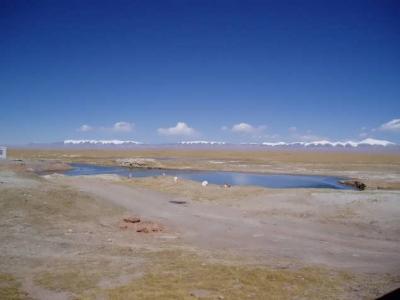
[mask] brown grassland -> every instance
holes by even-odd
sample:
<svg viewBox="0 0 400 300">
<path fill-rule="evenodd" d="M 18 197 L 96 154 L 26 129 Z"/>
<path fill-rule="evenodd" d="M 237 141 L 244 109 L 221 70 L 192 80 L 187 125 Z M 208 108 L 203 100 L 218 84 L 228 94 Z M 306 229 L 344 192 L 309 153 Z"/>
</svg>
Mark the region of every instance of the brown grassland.
<svg viewBox="0 0 400 300">
<path fill-rule="evenodd" d="M 399 262 L 394 251 L 400 240 L 399 210 L 397 205 L 400 171 L 400 154 L 254 151 L 146 150 L 43 150 L 9 149 L 10 162 L 0 165 L 0 299 L 372 299 L 393 289 L 400 284 L 400 273 L 385 271 L 372 272 L 374 264 L 384 263 L 395 267 Z M 109 180 L 105 178 L 90 179 L 84 177 L 73 180 L 57 176 L 41 177 L 31 170 L 50 171 L 65 167 L 64 163 L 76 162 L 114 165 L 119 158 L 154 158 L 161 168 L 179 168 L 313 174 L 330 174 L 363 179 L 371 190 L 363 192 L 351 191 L 272 190 L 255 187 L 233 187 L 229 189 L 211 185 L 205 189 L 195 182 L 182 180 L 178 186 L 168 176 L 160 178 Z M 150 219 L 161 216 L 157 221 L 164 221 L 166 225 L 182 225 L 179 230 L 147 235 L 119 229 L 119 222 L 126 216 L 134 214 L 141 205 L 148 207 L 141 212 Z M 204 228 L 205 233 L 215 244 L 227 234 L 234 239 L 247 235 L 237 250 L 229 249 L 230 241 L 222 241 L 222 246 L 208 246 L 206 241 L 195 242 L 198 228 Z M 298 245 L 298 249 L 291 249 L 288 253 L 301 254 L 296 256 L 280 255 L 280 246 Z M 328 259 L 323 263 L 312 263 L 314 252 Z M 187 200 L 186 207 L 169 203 L 168 199 Z M 342 258 L 355 267 L 334 266 Z M 244 255 L 252 242 L 258 254 Z M 269 248 L 274 255 L 266 258 L 263 247 Z M 123 206 L 131 200 L 136 200 L 133 206 Z M 218 226 L 223 229 L 222 236 L 218 236 Z M 289 235 L 297 240 L 285 242 Z M 392 190 L 382 192 L 378 187 Z M 280 231 L 287 234 L 280 239 Z M 103 188 L 94 194 L 97 186 Z M 378 259 L 370 263 L 369 257 Z M 279 251 L 274 253 L 274 244 Z M 239 231 L 236 236 L 233 227 Z"/>
</svg>

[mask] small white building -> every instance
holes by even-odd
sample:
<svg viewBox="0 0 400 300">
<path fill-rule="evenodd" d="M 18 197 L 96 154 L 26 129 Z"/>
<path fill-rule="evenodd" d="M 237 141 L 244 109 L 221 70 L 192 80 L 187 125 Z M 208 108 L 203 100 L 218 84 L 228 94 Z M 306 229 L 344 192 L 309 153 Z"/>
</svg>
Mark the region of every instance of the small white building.
<svg viewBox="0 0 400 300">
<path fill-rule="evenodd" d="M 7 157 L 7 148 L 5 147 L 1 147 L 0 145 L 0 159 L 6 159 Z"/>
</svg>

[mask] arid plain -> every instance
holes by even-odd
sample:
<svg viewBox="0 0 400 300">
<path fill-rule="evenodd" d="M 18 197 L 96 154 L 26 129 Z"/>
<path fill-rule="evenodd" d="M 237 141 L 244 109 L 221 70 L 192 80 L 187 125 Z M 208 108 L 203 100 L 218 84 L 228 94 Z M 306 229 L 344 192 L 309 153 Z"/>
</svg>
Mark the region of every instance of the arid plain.
<svg viewBox="0 0 400 300">
<path fill-rule="evenodd" d="M 10 149 L 9 160 L 0 163 L 0 298 L 9 299 L 293 299 L 373 299 L 400 287 L 400 154 L 345 152 L 186 150 L 32 150 Z M 225 187 L 211 184 L 205 187 L 198 182 L 184 180 L 174 181 L 172 177 L 124 178 L 113 175 L 82 176 L 70 177 L 54 173 L 68 168 L 68 163 L 76 162 L 116 166 L 122 159 L 144 160 L 144 167 L 178 169 L 246 171 L 268 173 L 333 175 L 358 180 L 366 184 L 366 190 L 300 189 L 270 189 L 252 186 Z"/>
</svg>

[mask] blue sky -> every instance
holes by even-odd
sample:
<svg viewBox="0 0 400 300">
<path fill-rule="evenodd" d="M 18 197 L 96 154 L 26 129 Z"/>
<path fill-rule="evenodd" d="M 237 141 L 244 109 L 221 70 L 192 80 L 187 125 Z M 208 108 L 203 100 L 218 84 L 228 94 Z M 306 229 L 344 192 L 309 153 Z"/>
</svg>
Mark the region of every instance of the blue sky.
<svg viewBox="0 0 400 300">
<path fill-rule="evenodd" d="M 154 143 L 196 139 L 238 142 L 311 140 L 325 138 L 333 140 L 344 139 L 360 140 L 366 137 L 382 138 L 400 143 L 400 39 L 400 1 L 212 1 L 61 1 L 26 1 L 2 0 L 0 7 L 0 143 L 52 142 L 72 138 L 130 139 Z"/>
</svg>

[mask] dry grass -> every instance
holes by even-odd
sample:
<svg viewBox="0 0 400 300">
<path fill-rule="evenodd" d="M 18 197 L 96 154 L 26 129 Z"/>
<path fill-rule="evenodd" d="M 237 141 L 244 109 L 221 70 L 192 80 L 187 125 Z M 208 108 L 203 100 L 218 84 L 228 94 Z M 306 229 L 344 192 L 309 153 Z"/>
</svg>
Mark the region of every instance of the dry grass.
<svg viewBox="0 0 400 300">
<path fill-rule="evenodd" d="M 205 299 L 316 299 L 332 299 L 339 298 L 344 292 L 345 281 L 352 278 L 344 274 L 330 273 L 322 269 L 314 268 L 307 268 L 296 270 L 271 269 L 266 267 L 237 264 L 230 264 L 218 262 L 210 262 L 195 255 L 187 252 L 166 251 L 151 254 L 151 265 L 148 272 L 144 276 L 128 285 L 112 289 L 107 292 L 110 299 L 194 299 L 191 295 L 194 291 L 202 291 L 206 294 Z"/>
<path fill-rule="evenodd" d="M 132 239 L 123 239 L 123 245 L 115 245 L 106 240 L 110 236 L 121 239 L 120 233 L 114 223 L 122 217 L 125 211 L 114 205 L 94 198 L 86 194 L 64 187 L 43 182 L 38 188 L 0 188 L 0 239 L 4 241 L 0 248 L 7 251 L 0 251 L 0 273 L 8 270 L 13 274 L 23 278 L 33 276 L 35 284 L 40 285 L 44 288 L 56 291 L 65 291 L 78 295 L 89 289 L 94 288 L 103 279 L 110 282 L 122 274 L 133 274 L 132 268 L 138 266 L 143 259 L 139 257 L 134 248 L 128 246 Z M 0 274 L 0 299 L 20 299 L 24 294 L 20 292 L 21 287 L 11 275 Z M 14 245 L 12 252 L 8 249 L 10 245 Z"/>
<path fill-rule="evenodd" d="M 127 259 L 124 264 L 120 259 L 115 261 L 109 257 L 108 258 L 98 255 L 97 257 L 89 258 L 85 260 L 77 261 L 62 261 L 53 265 L 51 270 L 41 272 L 36 275 L 34 280 L 35 284 L 47 289 L 58 292 L 67 292 L 76 295 L 82 296 L 97 290 L 99 294 L 103 294 L 99 288 L 105 281 L 107 286 L 111 286 L 121 284 L 120 279 L 123 276 L 129 279 L 137 276 L 137 264 L 133 264 Z M 131 251 L 130 255 L 136 259 L 139 254 Z"/>
<path fill-rule="evenodd" d="M 167 176 L 161 176 L 157 177 L 124 179 L 121 181 L 124 184 L 144 187 L 145 188 L 165 193 L 182 198 L 198 201 L 209 201 L 237 199 L 245 199 L 251 196 L 261 195 L 261 194 L 266 192 L 264 188 L 249 186 L 235 186 L 228 188 L 224 188 L 223 186 L 213 185 L 208 185 L 207 188 L 203 187 L 199 182 L 189 180 L 179 179 L 178 183 L 174 182 L 173 177 Z"/>
<path fill-rule="evenodd" d="M 96 286 L 99 279 L 98 274 L 93 272 L 87 272 L 81 269 L 82 270 L 65 270 L 64 272 L 60 271 L 45 272 L 41 274 L 35 279 L 35 283 L 43 287 L 51 290 L 60 291 L 66 291 L 76 293 L 81 293 Z"/>
<path fill-rule="evenodd" d="M 2 273 L 0 273 L 0 299 L 11 300 L 17 300 L 28 299 L 25 293 L 21 290 L 21 286 L 13 276 L 8 274 Z"/>
<path fill-rule="evenodd" d="M 400 154 L 394 153 L 330 152 L 285 151 L 261 151 L 257 150 L 251 151 L 233 150 L 197 150 L 161 149 L 157 150 L 153 149 L 127 150 L 92 150 L 94 149 L 80 150 L 72 149 L 64 150 L 9 149 L 9 156 L 13 158 L 26 159 L 58 159 L 69 162 L 89 162 L 107 164 L 113 163 L 116 158 L 132 158 L 136 157 L 161 159 L 168 158 L 172 160 L 162 160 L 163 164 L 172 166 L 176 164 L 176 159 L 179 159 L 179 164 L 196 164 L 195 161 L 203 161 L 215 160 L 227 162 L 258 164 L 266 164 L 272 167 L 281 164 L 291 164 L 295 165 L 310 164 L 325 165 L 335 169 L 363 168 L 372 166 L 380 168 L 400 168 Z M 209 164 L 208 167 L 220 167 L 219 165 L 215 165 Z"/>
<path fill-rule="evenodd" d="M 207 295 L 203 299 L 337 299 L 344 298 L 348 281 L 354 281 L 354 277 L 344 273 L 332 272 L 319 268 L 304 268 L 295 270 L 285 269 L 276 269 L 260 266 L 248 265 L 235 261 L 228 263 L 208 260 L 190 252 L 175 250 L 148 253 L 141 253 L 148 261 L 142 269 L 143 275 L 127 283 L 111 288 L 105 288 L 100 285 L 101 278 L 116 276 L 116 273 L 106 272 L 107 268 L 99 269 L 95 267 L 85 271 L 85 266 L 71 266 L 37 275 L 36 283 L 50 290 L 71 292 L 79 299 L 95 299 L 102 297 L 109 299 L 193 299 L 192 294 L 199 290 Z"/>
<path fill-rule="evenodd" d="M 258 161 L 270 161 L 294 163 L 334 163 L 339 162 L 346 163 L 369 164 L 382 164 L 393 163 L 400 164 L 400 154 L 392 153 L 335 152 L 318 152 L 296 151 L 259 151 L 205 150 L 174 150 L 166 149 L 154 150 L 150 149 L 146 150 L 94 150 L 94 149 L 80 150 L 73 149 L 65 150 L 9 149 L 9 156 L 14 158 L 61 159 L 63 158 L 72 160 L 91 159 L 99 158 L 100 159 L 114 159 L 124 157 L 168 158 L 207 159 Z"/>
<path fill-rule="evenodd" d="M 0 219 L 4 220 L 12 216 L 19 216 L 19 224 L 28 224 L 34 228 L 41 230 L 56 228 L 65 228 L 69 225 L 74 226 L 79 223 L 81 224 L 88 223 L 97 223 L 104 222 L 105 219 L 115 217 L 116 219 L 123 214 L 123 209 L 104 202 L 100 205 L 98 200 L 86 194 L 78 192 L 68 188 L 42 184 L 40 189 L 8 188 L 2 189 L 0 197 Z"/>
</svg>

